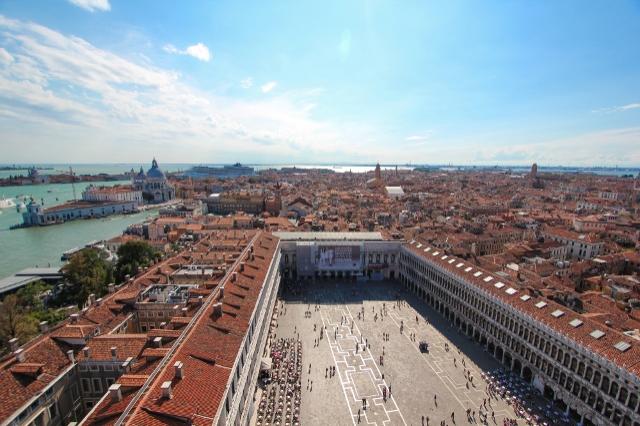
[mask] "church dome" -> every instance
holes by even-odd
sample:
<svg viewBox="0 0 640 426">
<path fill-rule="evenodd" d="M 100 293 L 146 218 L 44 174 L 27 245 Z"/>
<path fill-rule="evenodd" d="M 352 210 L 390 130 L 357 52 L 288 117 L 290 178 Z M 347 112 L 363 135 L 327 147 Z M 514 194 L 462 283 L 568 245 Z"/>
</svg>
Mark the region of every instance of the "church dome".
<svg viewBox="0 0 640 426">
<path fill-rule="evenodd" d="M 157 162 L 154 157 L 152 162 L 152 166 L 147 172 L 147 178 L 164 179 L 166 178 L 165 175 L 158 166 Z"/>
</svg>

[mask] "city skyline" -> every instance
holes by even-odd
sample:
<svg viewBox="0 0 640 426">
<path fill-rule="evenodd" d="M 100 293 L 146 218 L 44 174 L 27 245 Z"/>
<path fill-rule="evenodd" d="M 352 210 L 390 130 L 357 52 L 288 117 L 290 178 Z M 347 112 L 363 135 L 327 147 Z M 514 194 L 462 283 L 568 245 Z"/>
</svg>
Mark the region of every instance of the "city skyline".
<svg viewBox="0 0 640 426">
<path fill-rule="evenodd" d="M 3 163 L 92 163 L 147 162 L 151 153 L 176 163 L 328 164 L 395 164 L 518 165 L 522 164 L 637 167 L 640 163 L 640 108 L 637 46 L 630 41 L 640 38 L 638 3 L 630 1 L 610 5 L 546 3 L 504 6 L 494 2 L 455 5 L 408 3 L 399 8 L 393 3 L 328 3 L 316 7 L 293 4 L 187 4 L 177 8 L 167 4 L 97 0 L 77 0 L 41 3 L 9 1 L 0 5 L 0 126 Z"/>
</svg>

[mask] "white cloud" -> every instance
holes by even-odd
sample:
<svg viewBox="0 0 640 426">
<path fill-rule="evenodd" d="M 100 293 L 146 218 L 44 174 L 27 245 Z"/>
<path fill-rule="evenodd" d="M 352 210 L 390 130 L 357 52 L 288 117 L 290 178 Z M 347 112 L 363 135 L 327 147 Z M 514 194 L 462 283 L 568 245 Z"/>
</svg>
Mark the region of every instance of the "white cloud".
<svg viewBox="0 0 640 426">
<path fill-rule="evenodd" d="M 91 12 L 100 11 L 109 11 L 111 8 L 109 0 L 67 0 L 74 5 L 82 8 L 86 10 Z"/>
<path fill-rule="evenodd" d="M 594 113 L 601 113 L 608 114 L 618 112 L 622 112 L 635 109 L 640 109 L 640 103 L 631 103 L 626 105 L 604 108 L 603 108 L 591 111 Z"/>
<path fill-rule="evenodd" d="M 264 93 L 268 93 L 272 91 L 276 86 L 278 82 L 272 81 L 269 82 L 261 86 L 261 91 Z"/>
<path fill-rule="evenodd" d="M 0 63 L 11 64 L 14 60 L 13 56 L 3 48 L 0 47 Z"/>
<path fill-rule="evenodd" d="M 252 87 L 253 85 L 253 79 L 250 77 L 248 77 L 240 81 L 240 86 L 245 89 L 248 89 Z"/>
<path fill-rule="evenodd" d="M 163 48 L 164 51 L 171 54 L 188 55 L 193 57 L 199 60 L 206 62 L 210 61 L 211 57 L 210 51 L 207 46 L 202 43 L 198 43 L 190 46 L 183 50 L 179 49 L 171 44 L 166 44 Z"/>
<path fill-rule="evenodd" d="M 186 53 L 191 56 L 202 61 L 208 62 L 211 57 L 208 47 L 201 43 L 197 43 L 197 44 L 187 47 Z"/>
<path fill-rule="evenodd" d="M 340 127 L 312 118 L 313 106 L 321 95 L 322 89 L 303 90 L 254 99 L 234 99 L 213 93 L 204 93 L 183 82 L 178 73 L 146 64 L 139 64 L 110 52 L 98 48 L 78 37 L 65 35 L 38 24 L 6 18 L 0 15 L 0 31 L 6 41 L 6 54 L 0 51 L 2 58 L 13 58 L 10 66 L 0 67 L 0 152 L 11 153 L 12 158 L 6 161 L 138 161 L 160 152 L 176 161 L 202 161 L 205 157 L 213 161 L 280 161 L 284 158 L 294 161 L 311 158 L 318 161 L 329 161 L 336 156 L 354 158 L 363 150 L 358 141 L 367 140 L 369 129 L 340 123 Z M 265 84 L 267 91 L 274 89 L 276 82 Z"/>
</svg>

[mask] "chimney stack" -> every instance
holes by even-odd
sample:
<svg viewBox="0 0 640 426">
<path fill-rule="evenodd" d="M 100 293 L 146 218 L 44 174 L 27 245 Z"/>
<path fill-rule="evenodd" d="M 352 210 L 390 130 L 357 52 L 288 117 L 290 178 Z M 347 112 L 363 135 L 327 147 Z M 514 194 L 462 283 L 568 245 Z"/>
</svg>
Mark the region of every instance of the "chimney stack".
<svg viewBox="0 0 640 426">
<path fill-rule="evenodd" d="M 183 307 L 182 309 L 181 307 L 181 313 L 183 317 L 186 317 L 188 312 L 188 308 L 187 307 Z"/>
<path fill-rule="evenodd" d="M 171 399 L 172 397 L 172 389 L 171 385 L 172 385 L 171 381 L 166 381 L 161 384 L 162 395 L 164 398 Z"/>
<path fill-rule="evenodd" d="M 75 363 L 75 356 L 73 350 L 68 350 L 67 353 L 68 358 L 71 363 Z"/>
<path fill-rule="evenodd" d="M 240 272 L 244 272 L 245 264 L 244 260 L 243 262 L 240 262 Z"/>
<path fill-rule="evenodd" d="M 70 319 L 72 324 L 76 324 L 78 320 L 79 314 L 75 313 L 74 313 L 70 315 Z"/>
<path fill-rule="evenodd" d="M 85 346 L 82 350 L 85 358 L 90 358 L 91 352 L 89 347 L 87 346 Z"/>
<path fill-rule="evenodd" d="M 19 348 L 18 339 L 14 337 L 15 338 L 10 339 L 9 342 L 10 348 L 13 353 L 15 351 Z"/>
<path fill-rule="evenodd" d="M 222 303 L 215 303 L 213 307 L 213 317 L 215 318 L 219 318 L 221 317 L 223 313 L 222 308 Z"/>
<path fill-rule="evenodd" d="M 183 369 L 183 362 L 179 361 L 177 361 L 174 363 L 175 375 L 176 377 L 180 379 L 182 379 L 184 374 Z"/>
<path fill-rule="evenodd" d="M 103 300 L 103 298 L 98 298 L 96 301 L 96 305 L 99 306 L 102 304 Z"/>
<path fill-rule="evenodd" d="M 96 300 L 96 295 L 93 293 L 89 295 L 89 302 L 90 306 L 93 306 L 95 304 Z"/>
<path fill-rule="evenodd" d="M 133 359 L 132 357 L 128 357 L 121 365 L 122 369 L 123 369 L 124 373 L 128 373 L 130 370 L 130 369 Z"/>
<path fill-rule="evenodd" d="M 41 321 L 39 324 L 39 328 L 41 333 L 43 333 L 43 334 L 47 332 L 49 328 L 48 327 L 48 322 L 46 321 Z"/>
<path fill-rule="evenodd" d="M 119 402 L 122 400 L 121 385 L 122 384 L 115 383 L 110 386 L 108 390 L 112 400 L 112 402 Z"/>
<path fill-rule="evenodd" d="M 162 337 L 158 336 L 153 339 L 154 346 L 157 348 L 161 348 L 162 346 Z"/>
<path fill-rule="evenodd" d="M 117 359 L 117 348 L 118 347 L 114 346 L 110 348 L 112 359 L 115 360 Z"/>
<path fill-rule="evenodd" d="M 232 272 L 231 279 L 232 282 L 236 282 L 237 280 L 237 272 L 233 271 L 235 272 Z"/>
<path fill-rule="evenodd" d="M 115 292 L 115 285 L 114 283 L 110 283 L 108 286 L 108 291 L 110 294 Z"/>
<path fill-rule="evenodd" d="M 20 348 L 15 351 L 14 352 L 15 357 L 18 362 L 24 362 L 25 360 L 25 358 L 24 349 Z"/>
</svg>

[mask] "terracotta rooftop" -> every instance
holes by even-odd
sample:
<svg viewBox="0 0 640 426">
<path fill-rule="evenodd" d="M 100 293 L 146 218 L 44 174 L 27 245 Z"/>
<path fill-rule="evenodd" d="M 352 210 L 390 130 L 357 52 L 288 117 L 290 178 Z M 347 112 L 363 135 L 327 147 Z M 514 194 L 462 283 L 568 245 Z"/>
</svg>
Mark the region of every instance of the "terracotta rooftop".
<svg viewBox="0 0 640 426">
<path fill-rule="evenodd" d="M 490 273 L 470 263 L 446 254 L 441 250 L 416 241 L 411 241 L 407 246 L 412 252 L 424 258 L 470 283 L 499 300 L 512 306 L 537 322 L 541 323 L 582 346 L 586 351 L 593 352 L 620 368 L 625 369 L 640 378 L 640 343 L 620 332 L 607 328 L 583 315 L 579 314 L 560 304 L 545 298 L 529 295 L 522 286 Z M 602 336 L 595 338 L 592 333 L 597 330 L 605 332 Z"/>
</svg>

